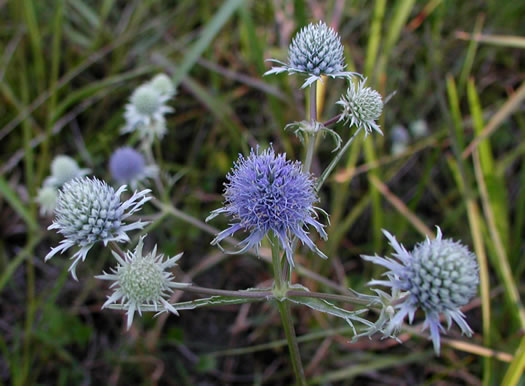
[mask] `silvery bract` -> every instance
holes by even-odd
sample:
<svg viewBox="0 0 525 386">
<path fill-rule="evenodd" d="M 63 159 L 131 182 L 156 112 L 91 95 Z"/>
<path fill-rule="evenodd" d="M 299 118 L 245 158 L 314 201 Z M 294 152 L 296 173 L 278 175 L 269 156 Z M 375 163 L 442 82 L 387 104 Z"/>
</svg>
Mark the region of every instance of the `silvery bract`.
<svg viewBox="0 0 525 386">
<path fill-rule="evenodd" d="M 471 336 L 472 332 L 460 308 L 468 303 L 476 294 L 479 281 L 478 267 L 476 256 L 460 243 L 449 239 L 442 239 L 442 233 L 438 226 L 436 239 L 432 240 L 428 238 L 423 242 L 416 245 L 412 252 L 408 252 L 391 234 L 384 230 L 383 232 L 394 249 L 393 258 L 386 258 L 375 256 L 361 256 L 366 260 L 383 266 L 390 270 L 385 273 L 388 280 L 372 280 L 369 285 L 379 285 L 389 287 L 394 291 L 401 291 L 400 299 L 404 299 L 394 305 L 396 311 L 384 330 L 385 335 L 389 336 L 398 331 L 407 315 L 411 324 L 415 313 L 418 308 L 422 309 L 425 314 L 424 329 L 429 328 L 435 351 L 439 356 L 440 346 L 440 332 L 446 331 L 440 322 L 439 315 L 444 314 L 449 328 L 454 320 L 464 334 Z"/>
<path fill-rule="evenodd" d="M 143 228 L 148 222 L 138 221 L 127 224 L 124 223 L 132 214 L 141 209 L 142 205 L 151 199 L 147 195 L 151 190 L 136 192 L 127 200 L 121 203 L 120 196 L 126 189 L 126 185 L 122 186 L 116 191 L 104 182 L 94 178 L 83 177 L 75 179 L 65 184 L 59 192 L 55 213 L 56 217 L 52 225 L 47 229 L 55 229 L 65 237 L 57 247 L 52 248 L 45 258 L 46 262 L 57 253 L 62 253 L 75 245 L 81 248 L 70 258 L 74 260 L 69 269 L 74 279 L 77 280 L 75 269 L 78 263 L 85 260 L 87 253 L 96 242 L 101 241 L 106 245 L 109 241 L 122 242 L 130 240 L 126 233 L 131 230 Z"/>
<path fill-rule="evenodd" d="M 342 106 L 343 110 L 338 121 L 343 121 L 347 124 L 365 130 L 365 136 L 375 130 L 381 134 L 383 134 L 379 126 L 376 121 L 381 115 L 383 107 L 383 103 L 381 95 L 376 91 L 368 87 L 364 87 L 366 78 L 355 84 L 353 81 L 349 82 L 349 87 L 346 94 L 342 96 L 340 100 L 336 103 Z"/>
<path fill-rule="evenodd" d="M 167 95 L 164 95 L 157 89 L 147 83 L 137 88 L 133 93 L 130 99 L 130 103 L 125 106 L 125 114 L 126 124 L 121 131 L 123 134 L 135 131 L 138 131 L 140 137 L 150 143 L 156 138 L 162 139 L 166 132 L 166 124 L 164 115 L 174 110 L 164 104 L 171 98 Z"/>
<path fill-rule="evenodd" d="M 61 187 L 64 183 L 71 180 L 75 178 L 82 177 L 90 173 L 90 169 L 80 169 L 76 161 L 70 157 L 65 155 L 57 155 L 53 160 L 51 164 L 51 176 L 47 177 L 44 181 L 43 186 L 48 188 L 49 186 L 57 188 Z"/>
<path fill-rule="evenodd" d="M 348 78 L 357 74 L 350 72 L 345 72 L 344 54 L 340 36 L 331 28 L 327 26 L 324 22 L 320 21 L 317 25 L 312 23 L 302 29 L 295 37 L 289 47 L 288 56 L 288 64 L 274 59 L 269 59 L 269 61 L 283 65 L 280 67 L 274 67 L 263 75 L 276 74 L 287 72 L 290 74 L 301 73 L 309 76 L 302 86 L 302 88 L 306 87 L 318 80 L 324 75 L 334 78 Z"/>
<path fill-rule="evenodd" d="M 114 251 L 112 252 L 118 263 L 117 267 L 111 269 L 112 274 L 105 272 L 95 278 L 114 281 L 110 288 L 114 288 L 113 294 L 107 300 L 101 308 L 120 302 L 127 311 L 127 329 L 131 326 L 135 311 L 142 315 L 142 306 L 153 306 L 157 312 L 171 312 L 178 315 L 177 310 L 165 299 L 173 292 L 173 288 L 182 288 L 191 284 L 187 283 L 177 283 L 173 281 L 174 275 L 166 269 L 173 267 L 183 254 L 181 253 L 165 260 L 163 254 L 157 255 L 157 245 L 149 254 L 143 255 L 143 240 L 145 236 L 142 235 L 134 251 L 127 251 L 123 257 Z"/>
<path fill-rule="evenodd" d="M 253 247 L 258 248 L 263 238 L 271 231 L 276 236 L 285 252 L 290 265 L 294 266 L 292 246 L 292 237 L 294 236 L 322 257 L 326 258 L 309 237 L 304 227 L 312 226 L 325 240 L 327 236 L 323 225 L 317 221 L 316 207 L 312 205 L 318 201 L 312 177 L 302 170 L 302 164 L 298 161 L 294 162 L 287 160 L 285 154 L 275 154 L 273 148 L 269 148 L 262 152 L 251 150 L 250 156 L 246 158 L 240 155 L 232 170 L 227 176 L 228 182 L 224 191 L 225 206 L 212 212 L 207 221 L 222 213 L 228 215 L 235 221 L 226 229 L 219 233 L 212 243 L 218 245 L 221 241 L 239 231 L 249 232 L 251 234 L 239 243 L 242 247 L 237 253 L 242 253 Z"/>
<path fill-rule="evenodd" d="M 112 177 L 117 183 L 129 185 L 132 189 L 136 189 L 139 183 L 144 181 L 149 178 L 154 178 L 158 173 L 158 167 L 155 165 L 146 165 L 143 155 L 130 147 L 122 147 L 114 151 L 110 158 L 109 165 L 110 172 Z"/>
</svg>

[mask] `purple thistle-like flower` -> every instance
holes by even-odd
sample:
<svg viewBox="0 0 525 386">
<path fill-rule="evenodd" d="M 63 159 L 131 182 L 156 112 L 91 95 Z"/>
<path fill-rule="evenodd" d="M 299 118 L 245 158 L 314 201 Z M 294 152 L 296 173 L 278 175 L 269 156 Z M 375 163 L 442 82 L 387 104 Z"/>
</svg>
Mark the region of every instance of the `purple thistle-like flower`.
<svg viewBox="0 0 525 386">
<path fill-rule="evenodd" d="M 241 249 L 234 253 L 242 253 L 253 247 L 258 248 L 263 238 L 271 230 L 279 241 L 285 252 L 290 265 L 294 266 L 292 246 L 292 237 L 294 236 L 323 258 L 326 258 L 309 237 L 305 227 L 309 225 L 315 228 L 322 238 L 326 239 L 327 235 L 322 224 L 317 221 L 316 207 L 312 205 L 318 201 L 312 177 L 302 170 L 302 164 L 298 161 L 293 162 L 286 159 L 285 154 L 275 154 L 271 147 L 262 152 L 251 150 L 250 156 L 246 158 L 240 155 L 232 170 L 227 176 L 228 183 L 225 184 L 225 205 L 211 213 L 207 221 L 222 213 L 232 217 L 236 222 L 232 223 L 228 228 L 219 233 L 213 241 L 212 245 L 218 244 L 223 240 L 238 231 L 243 230 L 251 234 L 240 242 Z"/>
<path fill-rule="evenodd" d="M 441 324 L 439 314 L 444 314 L 449 329 L 453 320 L 467 336 L 471 336 L 472 332 L 460 308 L 468 303 L 476 294 L 479 281 L 479 271 L 476 256 L 460 243 L 449 239 L 442 239 L 441 229 L 437 226 L 437 234 L 434 240 L 427 239 L 416 245 L 412 252 L 408 252 L 388 231 L 382 230 L 394 249 L 393 258 L 374 256 L 362 256 L 362 258 L 390 269 L 384 274 L 389 280 L 373 280 L 368 284 L 390 287 L 394 291 L 402 291 L 400 298 L 404 300 L 394 306 L 397 311 L 387 325 L 384 331 L 386 336 L 390 336 L 401 328 L 404 319 L 408 316 L 410 324 L 418 308 L 422 309 L 425 314 L 423 329 L 429 329 L 435 352 L 439 355 L 440 347 L 440 332 L 446 332 Z"/>
</svg>

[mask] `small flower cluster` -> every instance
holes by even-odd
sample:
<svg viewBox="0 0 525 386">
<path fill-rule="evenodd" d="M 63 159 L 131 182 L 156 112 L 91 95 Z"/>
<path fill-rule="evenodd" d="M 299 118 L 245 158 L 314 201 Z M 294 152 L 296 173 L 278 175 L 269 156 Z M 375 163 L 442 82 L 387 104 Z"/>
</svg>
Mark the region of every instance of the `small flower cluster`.
<svg viewBox="0 0 525 386">
<path fill-rule="evenodd" d="M 122 134 L 134 132 L 138 132 L 145 145 L 151 145 L 155 138 L 162 139 L 167 131 L 166 125 L 165 114 L 173 112 L 172 108 L 167 106 L 165 103 L 175 96 L 176 91 L 170 78 L 164 74 L 158 74 L 154 78 L 138 87 L 132 94 L 130 98 L 130 102 L 125 107 L 125 111 L 124 115 L 126 122 L 125 126 L 121 129 Z"/>
<path fill-rule="evenodd" d="M 444 316 L 450 329 L 452 319 L 459 326 L 462 332 L 468 336 L 472 336 L 472 331 L 465 319 L 465 315 L 461 312 L 460 308 L 468 303 L 476 294 L 479 281 L 478 267 L 476 256 L 460 243 L 449 239 L 443 239 L 441 231 L 438 226 L 436 239 L 432 240 L 428 238 L 423 242 L 416 245 L 412 252 L 408 252 L 389 232 L 383 231 L 394 251 L 393 258 L 385 258 L 377 256 L 361 256 L 366 260 L 382 266 L 390 270 L 385 273 L 388 280 L 373 280 L 368 284 L 390 287 L 393 292 L 392 298 L 396 300 L 391 313 L 391 318 L 383 318 L 377 329 L 383 331 L 386 336 L 393 336 L 401 327 L 407 315 L 411 324 L 416 312 L 420 308 L 425 314 L 425 320 L 422 328 L 429 328 L 435 351 L 439 356 L 440 346 L 440 333 L 445 331 L 440 321 L 440 313 Z"/>
<path fill-rule="evenodd" d="M 90 169 L 81 169 L 75 160 L 68 156 L 64 155 L 58 155 L 53 160 L 51 164 L 51 175 L 44 180 L 42 188 L 39 189 L 36 200 L 40 206 L 40 211 L 41 215 L 48 215 L 54 212 L 57 203 L 58 189 L 67 182 L 73 179 L 84 176 L 90 173 Z"/>
<path fill-rule="evenodd" d="M 383 102 L 381 95 L 376 91 L 368 87 L 363 87 L 367 80 L 357 73 L 345 71 L 344 54 L 340 36 L 323 22 L 316 24 L 312 23 L 300 30 L 291 43 L 288 50 L 288 64 L 274 59 L 267 60 L 283 65 L 279 67 L 273 67 L 263 75 L 278 74 L 284 72 L 291 74 L 300 73 L 309 76 L 302 87 L 304 88 L 312 85 L 318 80 L 322 81 L 322 76 L 328 76 L 334 78 L 346 78 L 349 82 L 349 87 L 346 92 L 337 103 L 343 108 L 339 120 L 356 127 L 365 130 L 365 137 L 374 130 L 382 134 L 379 126 L 376 122 L 382 114 Z M 356 85 L 353 81 L 355 75 L 362 79 Z"/>
</svg>

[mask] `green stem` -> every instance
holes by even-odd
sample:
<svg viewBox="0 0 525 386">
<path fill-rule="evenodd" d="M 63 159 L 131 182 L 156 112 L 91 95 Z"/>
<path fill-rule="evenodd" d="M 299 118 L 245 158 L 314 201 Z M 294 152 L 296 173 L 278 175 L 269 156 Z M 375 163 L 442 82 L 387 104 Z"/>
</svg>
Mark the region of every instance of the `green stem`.
<svg viewBox="0 0 525 386">
<path fill-rule="evenodd" d="M 304 163 L 303 165 L 303 169 L 305 172 L 309 172 L 311 167 L 312 162 L 314 153 L 317 134 L 313 134 L 308 137 L 308 145 Z M 314 82 L 310 87 L 310 121 L 313 123 L 317 121 L 317 103 L 316 98 L 317 82 Z"/>
<path fill-rule="evenodd" d="M 298 346 L 297 339 L 290 311 L 289 304 L 286 300 L 282 298 L 282 291 L 286 289 L 285 284 L 282 279 L 281 273 L 280 250 L 277 237 L 273 233 L 270 237 L 272 253 L 272 262 L 274 274 L 275 285 L 274 289 L 277 299 L 277 303 L 289 350 L 293 368 L 296 378 L 297 385 L 306 385 L 306 380 Z"/>
<path fill-rule="evenodd" d="M 274 234 L 268 233 L 271 245 L 272 257 L 272 264 L 274 276 L 274 288 L 280 295 L 285 283 L 281 274 L 281 265 L 280 250 L 278 242 L 278 239 Z"/>
<path fill-rule="evenodd" d="M 285 301 L 277 301 L 278 306 L 287 341 L 288 345 L 293 368 L 296 378 L 296 383 L 300 385 L 306 385 L 306 380 L 302 364 L 298 345 L 294 327 L 291 318 L 289 303 Z"/>
<path fill-rule="evenodd" d="M 186 292 L 200 294 L 222 296 L 229 296 L 237 298 L 241 297 L 244 298 L 265 298 L 265 299 L 274 297 L 272 291 L 262 291 L 252 290 L 254 291 L 240 290 L 236 291 L 202 287 L 192 285 L 183 287 L 176 289 Z"/>
<path fill-rule="evenodd" d="M 316 189 L 318 192 L 328 177 L 342 157 L 347 150 L 360 132 L 362 128 L 358 128 L 352 136 L 339 151 L 319 178 L 316 185 Z"/>
</svg>

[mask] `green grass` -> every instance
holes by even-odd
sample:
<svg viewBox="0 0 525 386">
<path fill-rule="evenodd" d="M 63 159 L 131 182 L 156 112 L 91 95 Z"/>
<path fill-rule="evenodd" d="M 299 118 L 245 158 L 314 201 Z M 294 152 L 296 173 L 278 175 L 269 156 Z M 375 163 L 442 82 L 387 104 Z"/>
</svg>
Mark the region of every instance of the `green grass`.
<svg viewBox="0 0 525 386">
<path fill-rule="evenodd" d="M 477 254 L 481 268 L 480 296 L 465 313 L 476 335 L 469 341 L 453 327 L 438 359 L 429 353 L 431 346 L 425 336 L 408 329 L 401 337 L 405 344 L 375 339 L 349 343 L 352 332 L 337 319 L 295 306 L 291 307 L 307 377 L 315 383 L 371 384 L 413 382 L 471 383 L 516 385 L 523 381 L 525 313 L 523 306 L 525 203 L 525 131 L 523 67 L 525 6 L 521 2 L 421 0 L 346 0 L 341 14 L 332 19 L 340 1 L 314 2 L 296 0 L 279 9 L 280 2 L 248 1 L 159 1 L 119 2 L 112 0 L 0 1 L 0 296 L 0 384 L 76 384 L 87 383 L 140 384 L 254 383 L 290 384 L 292 373 L 276 307 L 261 303 L 182 312 L 180 317 L 147 315 L 125 333 L 121 313 L 99 309 L 109 291 L 92 276 L 108 269 L 110 253 L 99 245 L 79 269 L 79 284 L 67 276 L 68 256 L 57 256 L 44 265 L 43 258 L 60 239 L 46 229 L 51 219 L 39 215 L 34 199 L 55 155 L 68 154 L 101 178 L 109 180 L 107 161 L 116 146 L 137 144 L 135 137 L 120 135 L 123 107 L 135 87 L 161 70 L 169 73 L 179 87 L 167 137 L 153 149 L 163 170 L 174 176 L 174 184 L 164 186 L 160 205 L 149 204 L 142 213 L 152 219 L 148 233 L 166 255 L 186 252 L 176 275 L 203 286 L 231 289 L 254 287 L 270 280 L 267 259 L 250 256 L 225 256 L 209 245 L 216 229 L 201 222 L 220 205 L 223 180 L 236 157 L 258 143 L 286 151 L 289 157 L 299 159 L 304 152 L 298 139 L 283 125 L 306 117 L 300 76 L 263 76 L 269 58 L 286 59 L 287 44 L 297 29 L 321 15 L 328 24 L 337 19 L 350 70 L 366 74 L 370 84 L 385 96 L 395 91 L 380 122 L 385 137 L 374 135 L 353 145 L 322 189 L 320 206 L 332 215 L 328 242 L 318 244 L 330 257 L 327 262 L 302 250 L 301 264 L 293 278 L 313 290 L 345 294 L 347 286 L 363 292 L 375 269 L 359 260 L 359 254 L 389 253 L 380 229 L 389 229 L 410 248 L 438 224 L 446 236 L 462 240 Z M 420 138 L 413 135 L 404 153 L 392 155 L 390 129 L 398 123 L 406 127 L 420 118 L 426 122 L 430 133 Z M 344 90 L 344 81 L 328 79 L 322 89 L 321 121 L 339 113 L 334 104 Z M 332 158 L 330 138 L 319 142 L 312 172 L 318 175 Z M 335 129 L 345 141 L 353 134 L 341 124 Z M 227 220 L 217 220 L 213 225 L 222 228 Z"/>
</svg>

